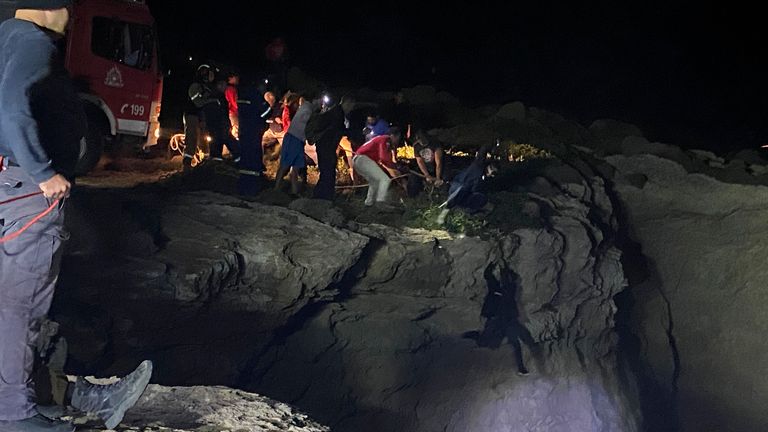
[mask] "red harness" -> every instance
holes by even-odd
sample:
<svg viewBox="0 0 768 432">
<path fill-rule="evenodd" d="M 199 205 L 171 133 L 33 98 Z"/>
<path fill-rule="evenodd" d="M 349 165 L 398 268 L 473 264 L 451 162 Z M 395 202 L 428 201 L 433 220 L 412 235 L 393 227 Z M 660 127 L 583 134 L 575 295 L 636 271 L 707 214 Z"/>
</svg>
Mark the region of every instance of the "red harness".
<svg viewBox="0 0 768 432">
<path fill-rule="evenodd" d="M 10 241 L 18 237 L 33 225 L 52 212 L 58 205 L 60 201 L 57 199 L 45 210 L 36 216 L 21 228 L 17 231 L 4 237 L 0 237 L 0 244 Z M 0 201 L 0 206 L 4 205 L 43 194 L 43 192 L 41 191 L 12 198 L 4 201 Z M 5 171 L 4 157 L 0 155 L 0 172 Z"/>
</svg>

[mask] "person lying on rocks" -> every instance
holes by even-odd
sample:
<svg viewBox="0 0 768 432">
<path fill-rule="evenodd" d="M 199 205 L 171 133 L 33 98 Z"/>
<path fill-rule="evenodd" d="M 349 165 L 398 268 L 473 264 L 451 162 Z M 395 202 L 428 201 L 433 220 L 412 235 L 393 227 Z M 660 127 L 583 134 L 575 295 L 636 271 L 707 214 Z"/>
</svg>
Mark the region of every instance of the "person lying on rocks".
<svg viewBox="0 0 768 432">
<path fill-rule="evenodd" d="M 369 185 L 367 197 L 365 201 L 365 206 L 381 205 L 386 206 L 387 195 L 392 179 L 400 177 L 401 173 L 397 170 L 396 155 L 397 148 L 402 144 L 402 132 L 398 127 L 393 127 L 386 134 L 375 137 L 361 146 L 355 153 L 352 162 L 355 173 L 367 180 Z"/>
<path fill-rule="evenodd" d="M 471 165 L 456 175 L 450 183 L 448 199 L 439 207 L 443 208 L 436 222 L 441 225 L 444 223 L 450 209 L 457 207 L 463 208 L 472 213 L 480 212 L 488 203 L 487 195 L 482 190 L 482 183 L 488 178 L 493 177 L 497 169 L 495 165 L 488 162 L 487 156 L 495 147 L 499 145 L 497 140 L 497 143 L 483 146 L 477 153 L 475 158 Z"/>
</svg>

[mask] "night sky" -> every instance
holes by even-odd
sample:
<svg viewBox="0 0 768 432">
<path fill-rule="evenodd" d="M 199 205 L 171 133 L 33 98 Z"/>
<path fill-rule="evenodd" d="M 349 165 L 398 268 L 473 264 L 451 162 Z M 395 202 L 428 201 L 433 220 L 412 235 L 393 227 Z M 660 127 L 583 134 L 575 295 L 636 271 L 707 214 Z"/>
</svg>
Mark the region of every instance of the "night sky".
<svg viewBox="0 0 768 432">
<path fill-rule="evenodd" d="M 500 103 L 516 100 L 555 111 L 586 125 L 596 118 L 609 117 L 639 124 L 651 138 L 682 145 L 725 151 L 768 144 L 766 113 L 768 58 L 764 45 L 768 31 L 762 15 L 752 8 L 740 8 L 732 1 L 714 5 L 667 2 L 544 2 L 508 3 L 509 13 L 480 2 L 466 2 L 472 6 L 454 6 L 446 2 L 425 12 L 411 10 L 404 2 L 369 3 L 345 9 L 321 1 L 309 6 L 300 3 L 282 2 L 258 3 L 258 13 L 251 12 L 254 2 L 220 0 L 182 8 L 175 2 L 148 0 L 159 25 L 164 67 L 176 72 L 166 82 L 166 93 L 187 86 L 189 58 L 213 59 L 249 70 L 264 67 L 264 46 L 277 35 L 286 39 L 291 63 L 331 85 L 363 86 L 384 90 L 429 83 L 459 96 L 465 104 Z"/>
</svg>

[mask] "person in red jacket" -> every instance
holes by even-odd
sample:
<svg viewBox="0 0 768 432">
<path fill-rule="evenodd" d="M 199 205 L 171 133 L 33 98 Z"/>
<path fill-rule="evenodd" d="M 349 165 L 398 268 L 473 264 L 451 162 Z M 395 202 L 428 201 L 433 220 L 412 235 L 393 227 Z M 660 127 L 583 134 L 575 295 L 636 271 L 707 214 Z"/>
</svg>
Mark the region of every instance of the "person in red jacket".
<svg viewBox="0 0 768 432">
<path fill-rule="evenodd" d="M 281 119 L 282 123 L 283 131 L 287 131 L 293 118 L 293 117 L 298 109 L 298 105 L 299 99 L 298 95 L 290 91 L 289 91 L 284 95 L 282 104 L 283 106 L 282 117 Z"/>
<path fill-rule="evenodd" d="M 228 111 L 231 128 L 231 134 L 235 139 L 239 139 L 239 122 L 238 99 L 238 94 L 239 76 L 234 72 L 230 72 L 227 78 L 227 86 L 224 94 L 228 104 Z"/>
<path fill-rule="evenodd" d="M 402 132 L 398 127 L 392 127 L 387 134 L 378 136 L 365 143 L 356 151 L 352 161 L 355 172 L 366 179 L 369 183 L 369 187 L 365 205 L 370 207 L 376 203 L 385 203 L 392 176 L 396 177 L 400 174 L 396 165 L 396 151 L 402 142 Z"/>
</svg>

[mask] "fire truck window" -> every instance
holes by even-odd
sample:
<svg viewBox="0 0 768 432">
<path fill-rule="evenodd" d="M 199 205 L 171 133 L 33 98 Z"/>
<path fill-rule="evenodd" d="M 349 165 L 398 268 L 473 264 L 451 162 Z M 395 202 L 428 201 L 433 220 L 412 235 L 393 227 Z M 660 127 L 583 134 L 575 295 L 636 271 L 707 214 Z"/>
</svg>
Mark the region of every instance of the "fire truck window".
<svg viewBox="0 0 768 432">
<path fill-rule="evenodd" d="M 152 66 L 152 58 L 155 39 L 153 30 L 151 26 L 127 22 L 115 19 L 103 17 L 97 17 L 93 19 L 92 50 L 95 55 L 138 69 L 146 70 Z"/>
</svg>

